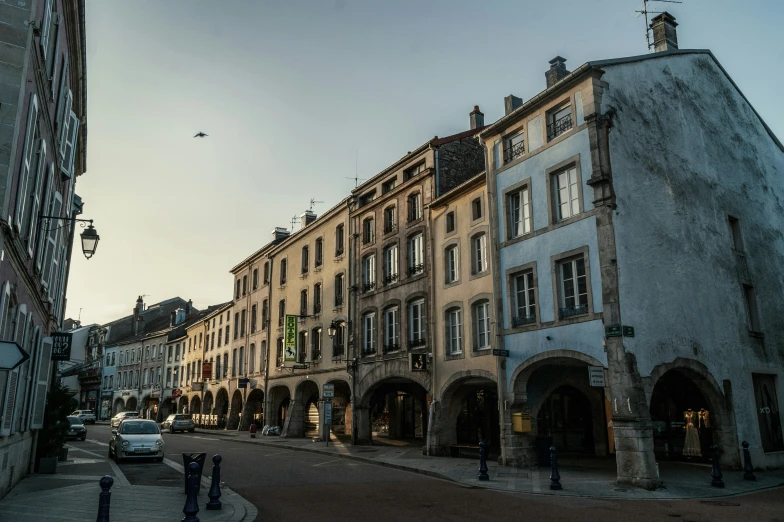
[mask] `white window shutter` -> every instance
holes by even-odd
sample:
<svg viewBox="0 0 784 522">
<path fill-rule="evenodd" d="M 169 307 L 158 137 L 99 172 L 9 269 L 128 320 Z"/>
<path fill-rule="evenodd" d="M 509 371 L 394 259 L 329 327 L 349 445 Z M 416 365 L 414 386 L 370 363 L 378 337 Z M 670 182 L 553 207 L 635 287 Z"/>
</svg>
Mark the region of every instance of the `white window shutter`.
<svg viewBox="0 0 784 522">
<path fill-rule="evenodd" d="M 22 304 L 17 307 L 16 313 L 17 319 L 15 325 L 15 330 L 13 334 L 12 340 L 17 343 L 20 347 L 24 347 L 24 342 L 25 332 L 27 324 L 26 317 L 27 319 L 26 304 Z"/>
<path fill-rule="evenodd" d="M 64 116 L 69 113 L 64 111 L 66 104 L 66 100 L 68 93 L 67 89 L 68 83 L 67 79 L 68 73 L 68 51 L 64 55 L 59 87 L 59 97 L 57 107 L 56 123 L 58 132 L 61 132 Z M 55 146 L 53 150 L 57 150 Z"/>
<path fill-rule="evenodd" d="M 0 340 L 7 340 L 7 330 L 9 327 L 7 319 L 7 314 L 10 301 L 10 282 L 5 282 L 2 288 L 2 292 L 0 295 Z"/>
<path fill-rule="evenodd" d="M 69 134 L 69 125 L 71 121 L 71 117 L 70 119 L 73 97 L 70 88 L 67 92 L 65 99 L 65 105 L 61 121 L 61 125 L 59 139 L 59 155 L 63 159 L 66 151 L 66 140 Z"/>
<path fill-rule="evenodd" d="M 38 107 L 37 95 L 32 92 L 30 98 L 23 156 L 19 175 L 17 199 L 16 203 L 14 223 L 18 231 L 22 231 L 22 224 L 26 202 L 28 183 L 33 158 L 37 123 Z"/>
<path fill-rule="evenodd" d="M 49 372 L 51 360 L 52 342 L 52 337 L 47 337 L 42 340 L 40 351 L 40 361 L 37 373 L 35 376 L 36 380 L 33 404 L 33 412 L 31 426 L 32 429 L 40 429 L 43 424 L 49 377 Z"/>
<path fill-rule="evenodd" d="M 41 139 L 41 145 L 39 151 L 38 162 L 37 167 L 33 173 L 35 179 L 31 185 L 32 191 L 29 197 L 29 208 L 26 227 L 24 230 L 28 254 L 31 258 L 34 254 L 34 247 L 35 235 L 39 221 L 41 197 L 41 187 L 46 174 L 45 170 L 46 166 L 46 141 Z"/>
<path fill-rule="evenodd" d="M 17 431 L 23 431 L 29 430 L 30 408 L 30 399 L 29 386 L 28 382 L 34 380 L 35 376 L 35 372 L 34 361 L 36 357 L 40 328 L 34 326 L 33 313 L 28 314 L 25 350 L 32 356 L 22 367 L 26 369 L 25 373 L 22 379 L 22 395 L 19 400 L 22 407 L 22 414 L 19 418 L 20 424 Z"/>
<path fill-rule="evenodd" d="M 501 164 L 500 151 L 500 140 L 495 140 L 493 148 L 493 152 L 494 170 L 500 168 Z"/>
<path fill-rule="evenodd" d="M 59 262 L 60 272 L 58 278 L 58 286 L 54 297 L 55 301 L 55 317 L 57 318 L 57 322 L 59 323 L 65 297 L 65 290 L 67 259 L 67 248 L 63 245 L 60 250 L 60 264 Z"/>
<path fill-rule="evenodd" d="M 41 226 L 38 232 L 38 236 L 36 242 L 36 268 L 38 273 L 42 273 L 44 248 L 46 247 L 45 238 L 48 237 L 48 231 L 52 228 L 51 224 L 52 220 L 41 220 Z M 41 213 L 47 215 L 52 215 L 50 207 L 51 203 L 51 196 L 55 171 L 54 160 L 50 164 L 48 177 L 43 194 L 44 199 Z M 41 282 L 44 282 L 42 277 Z"/>
<path fill-rule="evenodd" d="M 54 102 L 57 98 L 56 81 L 59 61 L 60 40 L 59 36 L 60 28 L 60 23 L 59 16 L 55 15 L 54 24 L 54 31 L 52 36 L 55 40 L 54 54 L 51 58 L 49 68 L 49 82 L 52 96 L 51 101 Z"/>
<path fill-rule="evenodd" d="M 5 394 L 5 398 L 2 413 L 2 421 L 0 424 L 0 436 L 7 436 L 11 433 L 11 429 L 16 413 L 16 402 L 19 380 L 19 367 L 8 373 Z"/>
<path fill-rule="evenodd" d="M 50 27 L 52 12 L 52 0 L 46 0 L 43 16 L 41 31 L 40 43 L 42 48 L 42 53 L 45 61 L 47 58 L 47 51 L 50 32 Z"/>
<path fill-rule="evenodd" d="M 57 248 L 60 228 L 61 224 L 59 219 L 45 220 L 48 225 L 48 230 L 43 259 L 42 283 L 48 290 L 48 295 L 51 297 L 53 289 L 52 288 L 56 272 L 52 269 L 56 269 L 57 261 Z M 60 216 L 62 208 L 62 198 L 59 192 L 55 192 L 50 211 L 50 216 Z"/>
<path fill-rule="evenodd" d="M 79 120 L 73 112 L 69 112 L 69 122 L 66 130 L 66 134 L 63 145 L 64 147 L 63 160 L 61 164 L 61 170 L 64 175 L 70 178 L 73 173 L 73 167 L 74 163 L 76 142 L 78 135 Z"/>
</svg>

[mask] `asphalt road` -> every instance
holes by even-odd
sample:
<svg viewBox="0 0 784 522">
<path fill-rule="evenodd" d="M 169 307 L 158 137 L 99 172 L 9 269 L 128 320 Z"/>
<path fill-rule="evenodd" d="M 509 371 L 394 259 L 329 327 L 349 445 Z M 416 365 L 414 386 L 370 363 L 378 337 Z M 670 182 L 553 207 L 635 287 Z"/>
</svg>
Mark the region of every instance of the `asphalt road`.
<svg viewBox="0 0 784 522">
<path fill-rule="evenodd" d="M 640 521 L 656 520 L 709 521 L 735 521 L 747 519 L 784 522 L 784 488 L 779 488 L 748 496 L 706 500 L 628 501 L 506 493 L 462 486 L 454 483 L 374 465 L 305 452 L 265 446 L 253 446 L 223 438 L 207 431 L 191 434 L 164 434 L 167 458 L 182 463 L 180 453 L 200 451 L 209 454 L 204 475 L 211 473 L 211 456 L 218 452 L 223 458 L 221 473 L 224 483 L 254 504 L 259 510 L 258 521 L 392 521 L 529 520 L 559 521 L 563 520 Z M 183 477 L 168 466 L 153 462 L 121 463 L 120 468 L 132 483 L 170 485 Z M 108 443 L 110 432 L 108 426 L 90 426 L 87 442 L 71 442 L 75 445 L 96 446 L 90 439 Z"/>
</svg>

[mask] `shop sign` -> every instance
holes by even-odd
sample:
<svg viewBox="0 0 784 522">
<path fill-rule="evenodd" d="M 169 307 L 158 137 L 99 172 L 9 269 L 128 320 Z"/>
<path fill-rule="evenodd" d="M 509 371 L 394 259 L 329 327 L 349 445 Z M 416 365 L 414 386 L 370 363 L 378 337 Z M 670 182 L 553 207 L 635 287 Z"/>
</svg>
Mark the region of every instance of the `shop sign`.
<svg viewBox="0 0 784 522">
<path fill-rule="evenodd" d="M 113 392 L 109 391 L 104 391 L 101 393 L 101 397 L 111 399 L 113 395 Z"/>
<path fill-rule="evenodd" d="M 606 387 L 605 380 L 604 368 L 600 366 L 588 366 L 590 386 L 593 387 Z"/>
<path fill-rule="evenodd" d="M 284 362 L 292 362 L 296 361 L 297 351 L 297 322 L 298 316 L 294 315 L 286 315 L 284 325 Z"/>
<path fill-rule="evenodd" d="M 493 349 L 492 351 L 492 355 L 495 356 L 505 357 L 509 357 L 509 350 Z"/>
<path fill-rule="evenodd" d="M 210 362 L 203 362 L 202 365 L 202 379 L 205 380 L 209 379 L 212 375 L 211 364 Z"/>
<path fill-rule="evenodd" d="M 124 391 L 121 393 L 122 397 L 126 397 L 130 396 L 130 392 L 126 391 Z"/>
<path fill-rule="evenodd" d="M 176 399 L 180 397 L 182 394 L 182 390 L 180 389 L 176 389 L 172 390 L 172 399 Z"/>
<path fill-rule="evenodd" d="M 327 384 L 323 385 L 323 392 L 322 394 L 323 398 L 333 398 L 334 396 L 334 384 Z"/>
<path fill-rule="evenodd" d="M 426 354 L 410 354 L 410 371 L 427 371 L 427 361 Z"/>
<path fill-rule="evenodd" d="M 66 361 L 70 360 L 71 354 L 71 348 L 73 333 L 64 333 L 61 332 L 52 334 L 52 343 L 53 341 L 51 361 Z"/>
<path fill-rule="evenodd" d="M 192 391 L 202 391 L 203 389 L 203 383 L 199 382 L 193 382 L 191 386 Z"/>
<path fill-rule="evenodd" d="M 620 325 L 605 326 L 605 337 L 618 337 L 622 336 L 622 326 Z"/>
<path fill-rule="evenodd" d="M 623 326 L 623 336 L 628 337 L 634 337 L 634 327 L 630 326 Z"/>
<path fill-rule="evenodd" d="M 246 378 L 240 378 L 238 381 L 238 388 L 242 389 L 246 389 L 247 388 L 250 381 L 250 379 Z"/>
</svg>

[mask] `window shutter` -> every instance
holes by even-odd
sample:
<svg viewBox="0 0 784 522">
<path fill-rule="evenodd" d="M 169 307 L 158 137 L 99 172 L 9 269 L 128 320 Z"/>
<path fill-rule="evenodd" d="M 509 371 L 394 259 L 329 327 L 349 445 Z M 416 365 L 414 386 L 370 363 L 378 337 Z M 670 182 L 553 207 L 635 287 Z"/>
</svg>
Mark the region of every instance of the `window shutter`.
<svg viewBox="0 0 784 522">
<path fill-rule="evenodd" d="M 20 347 L 24 347 L 24 341 L 26 330 L 27 323 L 26 320 L 27 315 L 26 310 L 26 304 L 20 304 L 16 312 L 17 318 L 15 325 L 15 330 L 13 336 L 13 341 L 17 343 Z"/>
<path fill-rule="evenodd" d="M 19 176 L 17 198 L 14 221 L 18 232 L 22 230 L 22 224 L 27 195 L 28 185 L 34 150 L 34 144 L 37 124 L 38 106 L 37 94 L 31 93 L 25 139 L 24 151 Z"/>
<path fill-rule="evenodd" d="M 54 291 L 53 287 L 56 278 L 58 262 L 57 261 L 57 248 L 61 223 L 59 219 L 55 220 L 48 220 L 49 228 L 45 249 L 43 264 L 42 282 L 48 290 L 47 295 L 51 298 Z M 56 192 L 51 207 L 50 216 L 60 216 L 62 208 L 62 198 L 59 192 Z"/>
<path fill-rule="evenodd" d="M 8 373 L 6 390 L 5 391 L 5 400 L 3 405 L 2 422 L 0 425 L 0 436 L 8 436 L 11 432 L 11 426 L 12 426 L 16 411 L 16 400 L 18 387 L 19 367 Z"/>
<path fill-rule="evenodd" d="M 59 16 L 55 14 L 53 23 L 54 27 L 53 37 L 55 42 L 54 53 L 49 63 L 49 81 L 52 97 L 51 101 L 53 102 L 57 100 L 56 93 L 56 80 L 59 61 L 60 40 L 59 36 L 60 28 L 60 23 Z"/>
<path fill-rule="evenodd" d="M 34 327 L 33 312 L 28 314 L 26 343 L 25 350 L 31 355 L 31 359 L 26 363 L 26 372 L 22 380 L 23 386 L 22 410 L 23 414 L 19 420 L 21 423 L 18 431 L 25 431 L 29 429 L 30 415 L 30 398 L 31 400 L 29 385 L 26 383 L 34 380 L 35 374 L 35 366 L 34 361 L 40 337 L 40 327 Z"/>
<path fill-rule="evenodd" d="M 10 301 L 10 282 L 5 282 L 2 288 L 2 295 L 0 295 L 0 340 L 7 340 L 7 335 L 6 331 L 8 327 L 6 319 L 7 319 L 7 314 Z"/>
<path fill-rule="evenodd" d="M 55 314 L 58 324 L 61 318 L 61 313 L 64 307 L 63 306 L 65 298 L 65 289 L 67 269 L 67 248 L 63 246 L 61 247 L 60 262 L 60 267 L 59 282 L 55 299 L 56 306 L 55 309 Z M 154 352 L 153 357 L 154 359 Z"/>
<path fill-rule="evenodd" d="M 496 169 L 500 168 L 500 140 L 496 140 L 494 143 L 493 149 L 493 153 L 494 169 Z"/>
<path fill-rule="evenodd" d="M 74 113 L 70 111 L 69 116 L 69 122 L 64 134 L 63 151 L 64 149 L 63 160 L 61 164 L 61 172 L 66 176 L 70 178 L 73 173 L 73 168 L 76 142 L 78 134 L 79 121 Z M 70 209 L 68 211 L 70 214 Z"/>
<path fill-rule="evenodd" d="M 43 424 L 44 415 L 48 385 L 52 346 L 52 338 L 48 337 L 43 339 L 40 350 L 40 361 L 36 378 L 35 392 L 33 404 L 33 414 L 31 426 L 32 429 L 40 429 Z"/>
<path fill-rule="evenodd" d="M 41 188 L 45 174 L 46 158 L 46 141 L 41 139 L 37 167 L 34 173 L 34 181 L 32 184 L 32 192 L 29 197 L 30 199 L 30 208 L 28 212 L 27 224 L 24 230 L 26 237 L 28 255 L 31 257 L 34 255 L 34 241 L 39 219 L 41 198 Z"/>
<path fill-rule="evenodd" d="M 64 55 L 59 88 L 59 97 L 57 107 L 57 117 L 56 115 L 57 130 L 61 132 L 63 123 L 64 116 L 69 113 L 65 111 L 66 101 L 68 94 L 67 88 L 68 84 L 67 78 L 68 74 L 68 51 Z M 58 136 L 58 143 L 59 141 L 59 134 Z"/>
<path fill-rule="evenodd" d="M 52 221 L 50 220 L 42 220 L 36 243 L 36 269 L 40 274 L 42 271 L 44 250 L 46 245 L 44 241 L 48 236 Z M 55 171 L 54 160 L 50 165 L 48 178 L 43 195 L 44 199 L 43 203 L 42 212 L 52 216 L 50 207 L 51 203 L 51 196 Z M 44 228 L 44 224 L 49 225 Z M 41 281 L 43 284 L 43 275 Z"/>
<path fill-rule="evenodd" d="M 65 103 L 63 113 L 61 119 L 61 125 L 59 139 L 59 154 L 61 158 L 64 158 L 66 147 L 66 140 L 69 135 L 69 124 L 71 121 L 70 117 L 71 113 L 73 98 L 70 88 L 67 92 L 65 99 Z"/>
<path fill-rule="evenodd" d="M 40 44 L 42 48 L 42 53 L 45 61 L 47 58 L 47 53 L 50 31 L 50 27 L 52 12 L 52 0 L 46 0 L 43 16 L 41 31 Z"/>
</svg>

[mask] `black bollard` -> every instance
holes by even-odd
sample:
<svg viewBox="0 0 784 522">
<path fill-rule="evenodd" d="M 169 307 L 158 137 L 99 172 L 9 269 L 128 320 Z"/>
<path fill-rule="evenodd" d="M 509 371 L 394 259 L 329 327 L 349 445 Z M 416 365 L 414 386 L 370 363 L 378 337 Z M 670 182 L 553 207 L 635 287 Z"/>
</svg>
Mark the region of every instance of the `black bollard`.
<svg viewBox="0 0 784 522">
<path fill-rule="evenodd" d="M 724 488 L 724 483 L 722 479 L 723 476 L 719 466 L 718 457 L 718 446 L 714 444 L 710 447 L 712 454 L 712 471 L 711 475 L 713 479 L 711 483 L 712 487 Z"/>
<path fill-rule="evenodd" d="M 112 477 L 107 475 L 100 479 L 99 484 L 102 491 L 99 495 L 99 501 L 98 514 L 95 522 L 110 522 L 110 502 L 111 494 L 110 490 L 113 484 L 113 480 Z"/>
<path fill-rule="evenodd" d="M 198 465 L 195 461 L 189 464 L 187 471 L 187 479 L 188 487 L 186 501 L 183 510 L 185 517 L 182 518 L 182 522 L 199 522 L 199 519 L 196 515 L 199 510 L 197 497 L 199 485 L 199 480 Z"/>
<path fill-rule="evenodd" d="M 489 481 L 488 469 L 486 461 L 487 453 L 486 443 L 484 441 L 480 441 L 479 445 L 480 447 L 480 466 L 478 475 L 477 479 L 481 481 Z"/>
<path fill-rule="evenodd" d="M 742 444 L 744 457 L 744 480 L 756 481 L 756 477 L 753 472 L 753 467 L 749 450 L 749 443 L 743 440 Z"/>
<path fill-rule="evenodd" d="M 208 495 L 210 500 L 206 505 L 206 510 L 221 510 L 222 504 L 219 499 L 221 495 L 220 486 L 220 465 L 222 458 L 219 454 L 215 454 L 212 459 L 214 464 L 212 473 L 211 486 Z"/>
<path fill-rule="evenodd" d="M 550 490 L 561 490 L 562 486 L 560 483 L 560 476 L 557 465 L 556 450 L 556 446 L 550 446 L 551 462 Z"/>
</svg>

